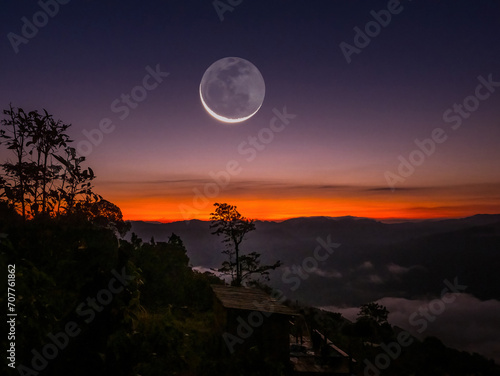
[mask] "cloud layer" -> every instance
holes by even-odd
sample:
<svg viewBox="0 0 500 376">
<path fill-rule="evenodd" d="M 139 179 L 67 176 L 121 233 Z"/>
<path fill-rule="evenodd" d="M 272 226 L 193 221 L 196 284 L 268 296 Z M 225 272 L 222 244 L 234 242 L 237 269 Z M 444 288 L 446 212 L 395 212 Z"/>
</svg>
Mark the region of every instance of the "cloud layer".
<svg viewBox="0 0 500 376">
<path fill-rule="evenodd" d="M 384 297 L 376 302 L 386 306 L 390 313 L 388 319 L 390 324 L 405 329 L 415 336 L 422 339 L 428 336 L 436 336 L 447 346 L 472 353 L 476 352 L 488 358 L 493 359 L 500 364 L 500 300 L 490 300 L 482 301 L 469 294 L 453 294 L 456 298 L 452 303 L 446 304 L 443 312 L 432 316 L 434 321 L 427 320 L 425 330 L 418 332 L 423 326 L 412 324 L 411 314 L 418 313 L 419 309 L 427 309 L 433 300 L 411 300 L 402 298 Z M 330 311 L 339 312 L 348 319 L 355 321 L 359 311 L 359 307 L 339 307 L 330 306 L 322 308 Z"/>
</svg>

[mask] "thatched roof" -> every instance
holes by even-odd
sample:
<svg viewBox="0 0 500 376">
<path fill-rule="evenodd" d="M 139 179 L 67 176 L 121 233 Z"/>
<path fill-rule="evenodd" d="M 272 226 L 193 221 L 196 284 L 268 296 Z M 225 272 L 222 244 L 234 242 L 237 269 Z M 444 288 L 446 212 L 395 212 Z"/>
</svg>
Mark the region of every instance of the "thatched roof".
<svg viewBox="0 0 500 376">
<path fill-rule="evenodd" d="M 286 315 L 297 315 L 298 313 L 293 309 L 282 304 L 263 291 L 255 288 L 239 287 L 219 285 L 211 285 L 212 288 L 217 298 L 225 308 L 264 312 Z"/>
</svg>

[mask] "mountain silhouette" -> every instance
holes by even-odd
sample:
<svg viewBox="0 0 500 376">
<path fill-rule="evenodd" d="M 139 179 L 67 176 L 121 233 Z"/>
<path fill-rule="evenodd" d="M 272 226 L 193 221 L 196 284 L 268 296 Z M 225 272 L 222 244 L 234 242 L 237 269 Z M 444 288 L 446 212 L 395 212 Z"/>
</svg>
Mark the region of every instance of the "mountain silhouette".
<svg viewBox="0 0 500 376">
<path fill-rule="evenodd" d="M 256 221 L 257 231 L 250 233 L 242 244 L 243 252 L 261 252 L 263 263 L 278 259 L 285 265 L 272 273 L 271 286 L 282 290 L 292 298 L 314 305 L 355 305 L 387 296 L 414 298 L 439 295 L 443 280 L 457 277 L 469 286 L 474 295 L 482 299 L 500 299 L 500 275 L 496 271 L 500 261 L 500 215 L 476 215 L 468 218 L 396 223 L 384 223 L 373 219 L 354 217 L 300 217 L 279 222 L 269 221 Z M 224 248 L 219 238 L 211 234 L 208 221 L 192 220 L 169 223 L 132 222 L 132 231 L 147 242 L 152 236 L 157 241 L 166 241 L 172 232 L 181 237 L 187 249 L 191 265 L 207 268 L 217 268 L 225 258 L 221 252 Z M 317 268 L 300 281 L 300 287 L 292 291 L 291 286 L 283 276 L 291 278 L 290 268 L 301 267 L 305 259 L 314 256 L 314 251 L 318 244 L 318 238 L 341 244 L 326 260 L 318 262 Z"/>
</svg>

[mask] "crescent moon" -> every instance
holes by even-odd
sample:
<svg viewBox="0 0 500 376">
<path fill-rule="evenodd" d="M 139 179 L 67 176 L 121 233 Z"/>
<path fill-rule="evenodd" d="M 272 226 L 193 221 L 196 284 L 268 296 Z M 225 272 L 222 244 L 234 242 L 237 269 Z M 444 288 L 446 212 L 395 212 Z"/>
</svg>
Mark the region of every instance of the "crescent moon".
<svg viewBox="0 0 500 376">
<path fill-rule="evenodd" d="M 249 119 L 257 113 L 261 107 L 265 96 L 265 84 L 262 76 L 258 69 L 250 62 L 244 59 L 236 57 L 226 57 L 215 62 L 207 69 L 202 78 L 199 89 L 201 102 L 206 111 L 213 117 L 218 120 L 227 123 L 239 123 Z"/>
<path fill-rule="evenodd" d="M 208 106 L 205 102 L 203 98 L 201 87 L 201 83 L 200 86 L 200 98 L 203 105 L 207 112 L 212 116 L 218 120 L 223 122 L 230 123 L 238 123 L 247 120 L 256 114 L 259 110 L 262 105 L 262 104 L 258 107 L 256 111 L 249 115 L 245 117 L 241 118 L 229 118 L 219 115 L 212 110 Z"/>
</svg>

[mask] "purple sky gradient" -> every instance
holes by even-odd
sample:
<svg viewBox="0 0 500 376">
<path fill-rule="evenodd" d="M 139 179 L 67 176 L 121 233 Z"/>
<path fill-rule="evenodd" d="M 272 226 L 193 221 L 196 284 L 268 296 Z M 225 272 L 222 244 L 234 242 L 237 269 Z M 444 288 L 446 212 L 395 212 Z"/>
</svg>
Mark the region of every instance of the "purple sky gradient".
<svg viewBox="0 0 500 376">
<path fill-rule="evenodd" d="M 369 12 L 387 10 L 387 1 L 365 2 L 352 1 L 292 3 L 283 1 L 243 2 L 220 19 L 211 1 L 164 2 L 71 1 L 60 8 L 27 44 L 20 44 L 17 55 L 7 35 L 11 32 L 21 35 L 24 16 L 30 21 L 41 8 L 36 2 L 24 3 L 5 1 L 0 21 L 1 86 L 0 101 L 5 109 L 10 103 L 28 110 L 44 108 L 65 122 L 72 123 L 71 134 L 77 144 L 86 138 L 82 132 L 97 129 L 102 118 L 111 118 L 114 130 L 88 153 L 88 163 L 97 173 L 96 188 L 110 200 L 119 204 L 161 195 L 170 203 L 170 214 L 176 216 L 174 198 L 189 205 L 195 188 L 210 180 L 209 173 L 223 170 L 229 160 L 237 160 L 243 170 L 217 198 L 224 199 L 236 188 L 250 197 L 257 181 L 260 187 L 279 185 L 283 197 L 315 201 L 318 186 L 343 186 L 352 198 L 365 189 L 380 189 L 371 200 L 404 209 L 421 204 L 419 195 L 401 189 L 398 197 L 388 189 L 386 172 L 397 173 L 400 155 L 408 160 L 417 140 L 429 138 L 435 128 L 442 128 L 448 137 L 411 175 L 396 184 L 396 188 L 426 188 L 427 201 L 438 207 L 444 190 L 463 192 L 446 206 L 480 203 L 491 206 L 491 212 L 500 212 L 500 174 L 497 163 L 500 158 L 500 86 L 454 131 L 443 119 L 443 113 L 476 92 L 479 75 L 499 83 L 500 4 L 488 0 L 465 4 L 449 1 L 401 1 L 389 24 L 348 63 L 339 46 L 343 42 L 354 45 L 354 27 L 364 28 L 374 18 Z M 198 89 L 201 77 L 210 64 L 225 56 L 240 56 L 258 66 L 266 82 L 266 99 L 255 117 L 239 125 L 225 125 L 211 118 L 201 106 Z M 111 109 L 112 103 L 142 83 L 148 67 L 169 73 L 125 119 Z M 274 109 L 284 110 L 297 116 L 248 162 L 249 154 L 240 154 L 238 147 L 270 124 Z M 124 206 L 124 212 L 135 218 L 141 206 Z M 278 200 L 276 189 L 258 196 Z M 334 199 L 336 192 L 327 193 Z"/>
</svg>

